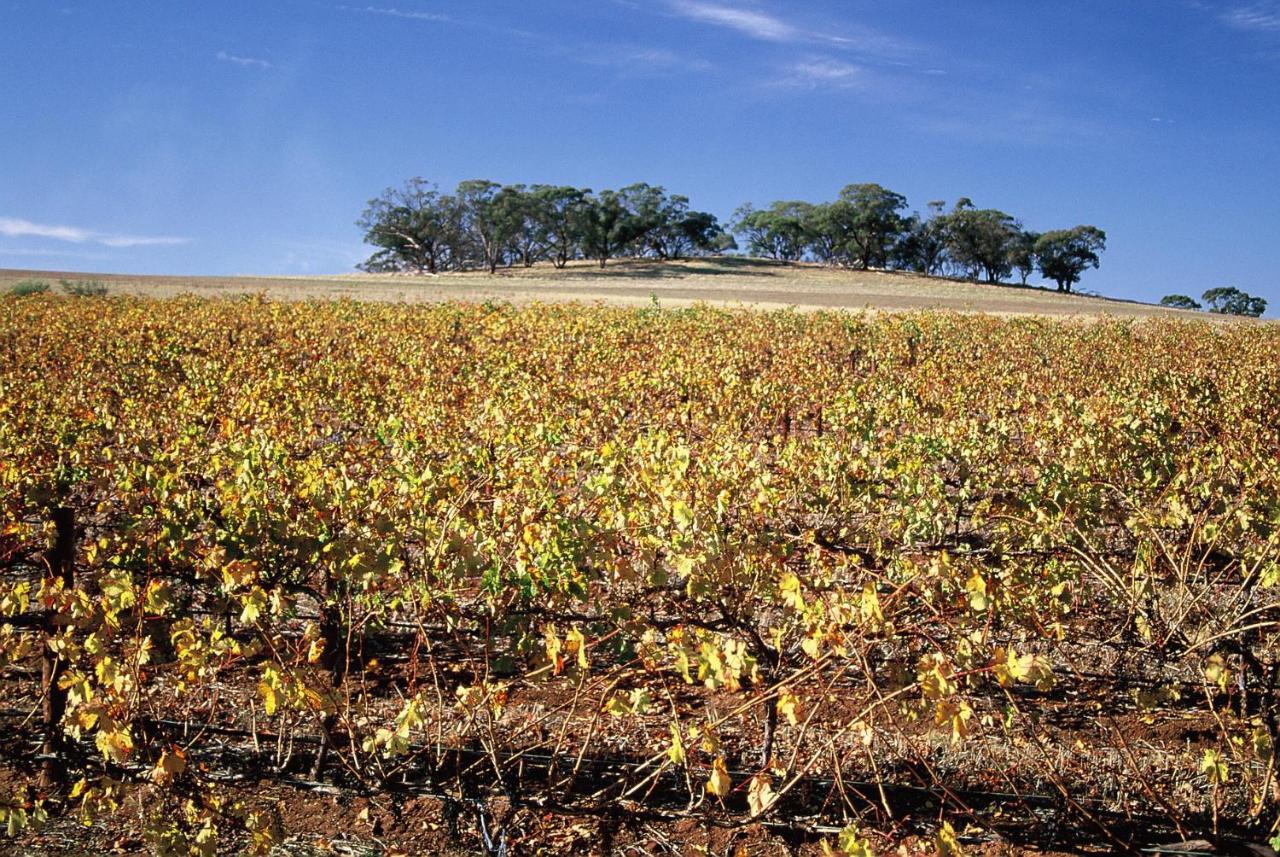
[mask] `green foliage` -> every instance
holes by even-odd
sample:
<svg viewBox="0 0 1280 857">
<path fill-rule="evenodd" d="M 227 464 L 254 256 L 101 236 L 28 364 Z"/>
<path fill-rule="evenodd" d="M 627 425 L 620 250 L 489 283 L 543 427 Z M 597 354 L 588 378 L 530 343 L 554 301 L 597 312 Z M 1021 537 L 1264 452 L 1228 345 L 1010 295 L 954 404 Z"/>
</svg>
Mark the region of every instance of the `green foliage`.
<svg viewBox="0 0 1280 857">
<path fill-rule="evenodd" d="M 749 204 L 740 207 L 734 216 L 733 230 L 745 239 L 748 251 L 752 255 L 763 256 L 779 261 L 796 261 L 802 258 L 810 247 L 812 240 L 814 207 L 807 203 L 791 201 L 777 201 L 766 209 L 757 209 Z"/>
<path fill-rule="evenodd" d="M 956 203 L 953 211 L 940 217 L 950 259 L 964 271 L 970 279 L 977 280 L 980 275 L 985 275 L 987 282 L 997 283 L 1011 272 L 1013 266 L 1010 260 L 1012 250 L 1022 235 L 1021 224 L 1010 215 L 996 209 L 977 209 L 965 198 Z"/>
<path fill-rule="evenodd" d="M 460 267 L 468 256 L 459 204 L 456 198 L 441 195 L 436 187 L 419 178 L 412 178 L 401 188 L 389 188 L 378 198 L 371 200 L 357 224 L 365 233 L 365 242 L 381 248 L 360 267 L 372 272 L 404 270 L 432 274 L 451 267 Z"/>
<path fill-rule="evenodd" d="M 906 198 L 875 183 L 850 184 L 841 190 L 839 201 L 834 204 L 834 217 L 846 239 L 842 250 L 851 264 L 864 270 L 873 267 L 887 267 L 891 250 L 905 227 L 905 221 L 900 213 L 907 205 Z"/>
<path fill-rule="evenodd" d="M 1086 266 L 1096 267 L 1106 237 L 1098 228 L 1083 226 L 1043 234 L 1023 229 L 1016 217 L 995 209 L 977 209 L 968 198 L 960 198 L 948 213 L 944 201 L 930 201 L 927 214 L 903 215 L 908 203 L 903 196 L 874 183 L 848 184 L 834 202 L 814 204 L 801 201 L 778 201 L 761 210 L 749 204 L 739 207 L 732 223 L 733 230 L 744 239 L 748 253 L 784 261 L 813 260 L 821 263 L 860 268 L 898 268 L 930 275 L 948 273 L 997 284 L 1017 269 L 1022 285 L 1037 268 L 1068 292 Z"/>
<path fill-rule="evenodd" d="M 1037 232 L 1026 230 L 1020 232 L 1009 244 L 1007 252 L 1007 260 L 1010 267 L 1019 273 L 1021 285 L 1026 285 L 1028 276 L 1036 269 L 1037 261 L 1035 247 L 1041 236 Z"/>
<path fill-rule="evenodd" d="M 97 280 L 79 281 L 71 281 L 61 278 L 58 283 L 65 294 L 75 297 L 102 297 L 108 294 L 108 289 L 105 284 Z"/>
<path fill-rule="evenodd" d="M 926 217 L 914 212 L 906 221 L 905 227 L 894 252 L 894 262 L 897 267 L 930 276 L 940 273 L 947 260 L 947 245 L 946 222 L 942 217 L 945 207 L 945 201 L 936 200 L 928 203 L 928 213 Z"/>
<path fill-rule="evenodd" d="M 1173 308 L 1191 310 L 1199 310 L 1203 307 L 1199 302 L 1188 296 L 1180 294 L 1172 294 L 1161 297 L 1160 305 Z"/>
<path fill-rule="evenodd" d="M 724 250 L 723 231 L 714 215 L 690 209 L 687 197 L 668 194 L 664 188 L 638 183 L 618 191 L 604 190 L 597 194 L 587 189 L 541 185 L 502 185 L 483 179 L 463 181 L 451 195 L 443 195 L 433 186 L 415 177 L 402 188 L 389 188 L 378 198 L 370 201 L 358 223 L 368 243 L 380 249 L 360 266 L 367 271 L 410 271 L 422 273 L 483 268 L 494 274 L 499 266 L 550 261 L 560 269 L 574 259 L 597 259 L 603 268 L 609 259 L 624 255 L 669 259 Z"/>
<path fill-rule="evenodd" d="M 1106 233 L 1096 227 L 1080 225 L 1071 229 L 1046 232 L 1035 242 L 1034 249 L 1041 272 L 1048 279 L 1056 282 L 1059 291 L 1070 292 L 1074 284 L 1079 281 L 1083 271 L 1090 267 L 1098 268 L 1100 260 L 1099 255 L 1106 247 Z"/>
<path fill-rule="evenodd" d="M 1016 270 L 1023 285 L 1036 268 L 1068 292 L 1086 267 L 1096 267 L 1106 236 L 1094 226 L 1040 233 L 1024 230 L 1016 218 L 996 209 L 979 209 L 964 197 L 948 213 L 942 200 L 929 202 L 926 214 L 906 214 L 906 197 L 876 183 L 850 183 L 832 202 L 776 201 L 762 209 L 746 203 L 735 212 L 728 231 L 710 213 L 691 209 L 689 198 L 643 182 L 600 192 L 566 186 L 502 184 L 482 179 L 464 181 L 449 195 L 418 177 L 371 200 L 357 223 L 376 250 L 360 267 L 368 271 L 407 271 L 422 273 L 483 268 L 494 274 L 498 267 L 549 261 L 559 269 L 576 259 L 594 259 L 604 268 L 610 259 L 622 257 L 672 259 L 744 249 L 749 254 L 786 262 L 809 260 L 859 269 L 904 269 L 931 275 L 944 273 L 997 284 Z"/>
<path fill-rule="evenodd" d="M 50 288 L 48 282 L 32 279 L 25 279 L 15 284 L 10 290 L 10 294 L 19 297 L 37 295 L 47 293 Z"/>
<path fill-rule="evenodd" d="M 1259 317 L 1266 311 L 1267 301 L 1263 298 L 1254 296 L 1233 287 L 1216 287 L 1203 293 L 1202 298 L 1206 303 L 1210 312 L 1251 317 Z"/>
</svg>

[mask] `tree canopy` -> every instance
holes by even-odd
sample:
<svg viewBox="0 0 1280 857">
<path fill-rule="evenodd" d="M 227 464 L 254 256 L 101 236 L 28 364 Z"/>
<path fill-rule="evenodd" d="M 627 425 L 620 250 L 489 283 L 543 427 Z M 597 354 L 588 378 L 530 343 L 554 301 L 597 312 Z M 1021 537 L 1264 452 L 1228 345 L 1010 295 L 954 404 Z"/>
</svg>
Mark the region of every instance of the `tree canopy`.
<svg viewBox="0 0 1280 857">
<path fill-rule="evenodd" d="M 1084 270 L 1098 267 L 1100 260 L 1099 254 L 1106 248 L 1106 233 L 1096 227 L 1083 225 L 1069 229 L 1046 232 L 1035 242 L 1035 252 L 1038 258 L 1041 272 L 1045 277 L 1057 283 L 1059 291 L 1070 292 L 1074 284 L 1078 282 Z"/>
<path fill-rule="evenodd" d="M 504 185 L 485 179 L 462 181 L 451 195 L 420 178 L 412 178 L 399 188 L 389 188 L 369 202 L 357 223 L 376 252 L 360 266 L 365 270 L 425 273 L 482 268 L 494 273 L 499 267 L 548 261 L 561 268 L 574 259 L 595 259 L 603 268 L 610 259 L 622 256 L 646 256 L 667 259 L 718 252 L 735 246 L 713 214 L 692 209 L 686 196 L 668 193 L 663 187 L 637 183 L 615 191 L 544 185 Z"/>
<path fill-rule="evenodd" d="M 505 185 L 485 179 L 462 181 L 451 194 L 420 178 L 413 178 L 369 201 L 357 223 L 375 252 L 359 266 L 364 270 L 427 273 L 549 263 L 561 269 L 574 260 L 593 260 L 603 267 L 616 258 L 676 259 L 738 251 L 783 262 L 811 262 L 863 270 L 899 270 L 1000 283 L 1015 274 L 1023 286 L 1035 272 L 1064 292 L 1071 292 L 1087 270 L 1098 268 L 1107 245 L 1107 234 L 1093 224 L 1041 232 L 1026 228 L 1016 216 L 995 208 L 980 208 L 963 196 L 948 209 L 945 200 L 928 201 L 923 211 L 910 211 L 906 197 L 875 182 L 848 183 L 832 201 L 777 200 L 761 208 L 749 203 L 738 207 L 726 229 L 714 214 L 692 208 L 689 197 L 640 181 L 615 190 L 536 184 Z M 1206 290 L 1202 299 L 1210 312 L 1256 317 L 1265 312 L 1267 301 L 1230 286 Z M 1165 295 L 1162 306 L 1200 310 L 1202 303 L 1184 294 Z"/>
<path fill-rule="evenodd" d="M 1025 229 L 1015 216 L 995 208 L 977 208 L 970 199 L 961 197 L 948 212 L 945 201 L 929 201 L 924 212 L 907 213 L 907 197 L 872 182 L 847 185 L 832 202 L 777 201 L 762 209 L 748 203 L 738 209 L 730 225 L 750 253 L 782 261 L 809 261 L 861 269 L 908 270 L 929 276 L 944 275 L 998 283 L 1016 270 L 1023 286 L 1034 271 L 1057 283 L 1060 290 L 1069 291 L 1087 267 L 1097 267 L 1105 242 L 1105 232 L 1090 225 L 1042 233 Z"/>
<path fill-rule="evenodd" d="M 1263 298 L 1251 295 L 1235 287 L 1215 287 L 1203 293 L 1202 298 L 1208 306 L 1209 312 L 1252 317 L 1259 317 L 1266 311 L 1267 301 Z"/>
<path fill-rule="evenodd" d="M 1191 310 L 1199 310 L 1203 307 L 1199 302 L 1189 296 L 1180 294 L 1172 294 L 1161 297 L 1160 305 L 1173 308 Z"/>
</svg>

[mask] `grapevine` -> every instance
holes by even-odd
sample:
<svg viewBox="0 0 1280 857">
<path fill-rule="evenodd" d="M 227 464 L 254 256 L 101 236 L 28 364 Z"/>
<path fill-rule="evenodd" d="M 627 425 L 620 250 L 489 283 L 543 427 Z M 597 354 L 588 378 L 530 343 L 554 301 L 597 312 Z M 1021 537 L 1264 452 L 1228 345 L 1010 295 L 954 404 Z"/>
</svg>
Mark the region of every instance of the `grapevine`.
<svg viewBox="0 0 1280 857">
<path fill-rule="evenodd" d="M 1069 829 L 1116 849 L 1201 836 L 1262 841 L 1276 835 L 1280 592 L 1280 340 L 1277 327 L 1160 320 L 1067 322 L 929 313 L 899 315 L 476 305 L 408 306 L 227 300 L 61 299 L 0 299 L 0 714 L 6 716 L 0 822 L 19 840 L 58 818 L 135 829 L 156 853 L 266 852 L 290 835 L 290 819 L 228 778 L 259 777 L 362 794 L 432 794 L 473 809 L 476 847 L 536 848 L 540 811 L 592 817 L 622 807 L 643 817 L 792 827 L 833 853 L 868 853 L 907 832 L 934 839 L 944 854 L 985 830 L 1043 845 Z"/>
</svg>

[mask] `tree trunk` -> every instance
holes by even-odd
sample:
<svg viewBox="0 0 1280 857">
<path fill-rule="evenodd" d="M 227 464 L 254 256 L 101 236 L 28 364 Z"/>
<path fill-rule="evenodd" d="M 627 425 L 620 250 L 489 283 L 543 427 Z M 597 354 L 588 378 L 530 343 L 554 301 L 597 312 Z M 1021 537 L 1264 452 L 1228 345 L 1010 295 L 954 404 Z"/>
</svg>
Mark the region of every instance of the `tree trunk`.
<svg viewBox="0 0 1280 857">
<path fill-rule="evenodd" d="M 66 690 L 58 686 L 66 666 L 65 662 L 48 648 L 47 643 L 59 630 L 55 611 L 49 611 L 45 617 L 46 644 L 42 654 L 42 684 L 43 694 L 42 723 L 44 732 L 41 786 L 48 787 L 61 780 L 65 768 L 63 756 L 65 747 L 62 726 L 62 720 L 66 707 Z M 56 532 L 54 546 L 46 555 L 49 576 L 61 579 L 65 591 L 74 587 L 75 515 L 73 510 L 67 507 L 56 507 L 52 513 Z"/>
</svg>

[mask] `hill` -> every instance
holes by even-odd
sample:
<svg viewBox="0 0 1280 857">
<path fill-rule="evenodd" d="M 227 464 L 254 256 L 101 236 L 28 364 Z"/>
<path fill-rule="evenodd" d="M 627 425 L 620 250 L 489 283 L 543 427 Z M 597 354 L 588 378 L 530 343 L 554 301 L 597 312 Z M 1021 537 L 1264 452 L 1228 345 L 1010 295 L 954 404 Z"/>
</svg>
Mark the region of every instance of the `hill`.
<svg viewBox="0 0 1280 857">
<path fill-rule="evenodd" d="M 676 261 L 621 260 L 602 270 L 592 263 L 578 262 L 560 271 L 548 265 L 500 270 L 497 275 L 471 272 L 427 276 L 351 274 L 317 277 L 226 277 L 99 274 L 0 269 L 0 291 L 23 279 L 101 281 L 114 293 L 161 297 L 187 293 L 209 296 L 263 293 L 274 299 L 353 299 L 375 301 L 433 302 L 440 301 L 574 302 L 642 306 L 655 300 L 669 308 L 704 303 L 765 308 L 910 310 L 931 308 L 1007 315 L 1114 316 L 1189 315 L 1150 304 L 1058 292 L 1041 288 L 983 284 L 897 272 L 861 271 L 733 257 Z"/>
</svg>

